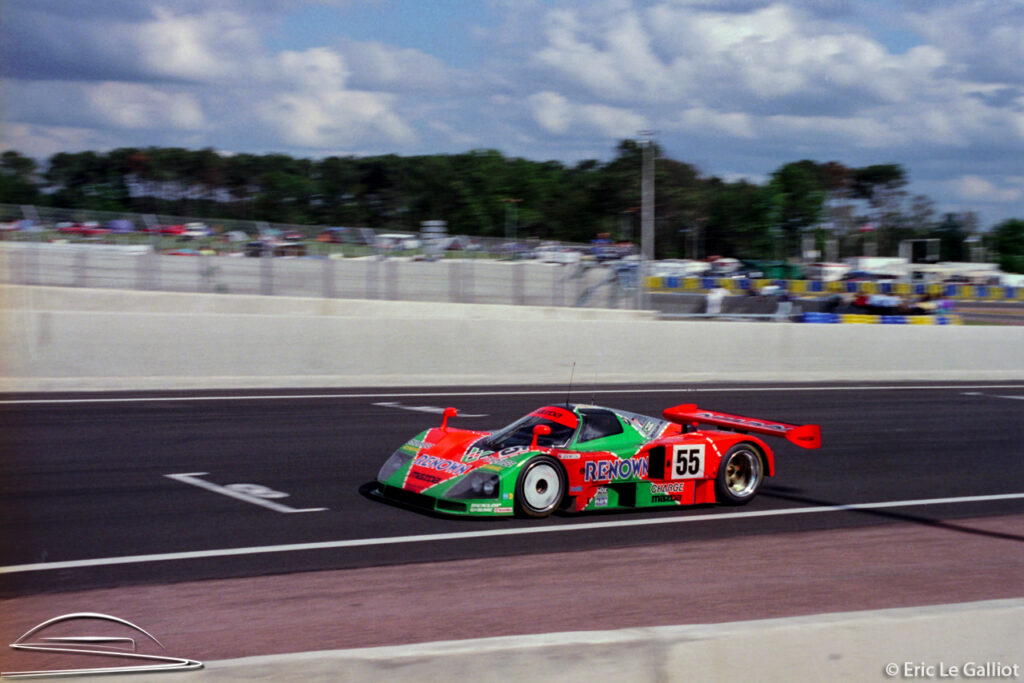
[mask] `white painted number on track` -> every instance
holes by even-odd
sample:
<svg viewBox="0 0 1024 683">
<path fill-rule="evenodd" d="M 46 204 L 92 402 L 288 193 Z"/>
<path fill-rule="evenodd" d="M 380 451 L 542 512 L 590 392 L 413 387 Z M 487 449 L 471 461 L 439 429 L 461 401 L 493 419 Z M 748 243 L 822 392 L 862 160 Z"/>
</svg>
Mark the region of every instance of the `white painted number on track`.
<svg viewBox="0 0 1024 683">
<path fill-rule="evenodd" d="M 329 508 L 308 508 L 298 509 L 274 502 L 268 499 L 288 497 L 289 494 L 271 489 L 257 484 L 232 484 L 223 486 L 198 478 L 209 473 L 202 472 L 163 475 L 169 478 L 246 502 L 268 508 L 281 513 L 298 513 L 323 511 Z"/>
</svg>

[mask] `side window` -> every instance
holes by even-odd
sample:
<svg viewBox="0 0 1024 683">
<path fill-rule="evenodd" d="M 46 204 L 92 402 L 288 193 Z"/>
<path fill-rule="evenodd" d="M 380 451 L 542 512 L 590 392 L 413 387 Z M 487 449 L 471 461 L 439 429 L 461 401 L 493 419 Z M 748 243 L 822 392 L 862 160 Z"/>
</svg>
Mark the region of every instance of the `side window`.
<svg viewBox="0 0 1024 683">
<path fill-rule="evenodd" d="M 584 442 L 619 434 L 623 432 L 622 426 L 615 414 L 609 411 L 599 410 L 582 410 L 583 423 L 578 441 Z"/>
</svg>

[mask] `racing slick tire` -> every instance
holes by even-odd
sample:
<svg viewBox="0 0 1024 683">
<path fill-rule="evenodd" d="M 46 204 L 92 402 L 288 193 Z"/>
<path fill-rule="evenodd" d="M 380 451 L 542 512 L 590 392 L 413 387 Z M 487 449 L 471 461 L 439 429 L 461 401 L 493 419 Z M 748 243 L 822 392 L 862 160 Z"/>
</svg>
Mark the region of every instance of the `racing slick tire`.
<svg viewBox="0 0 1024 683">
<path fill-rule="evenodd" d="M 745 442 L 734 445 L 720 461 L 715 481 L 715 489 L 718 502 L 730 505 L 744 505 L 754 498 L 763 482 L 766 470 L 763 456 L 760 449 L 752 443 Z"/>
<path fill-rule="evenodd" d="M 515 495 L 516 511 L 523 516 L 539 518 L 548 516 L 561 505 L 567 489 L 566 476 L 560 463 L 552 457 L 542 455 L 529 460 L 521 470 L 516 484 Z"/>
</svg>

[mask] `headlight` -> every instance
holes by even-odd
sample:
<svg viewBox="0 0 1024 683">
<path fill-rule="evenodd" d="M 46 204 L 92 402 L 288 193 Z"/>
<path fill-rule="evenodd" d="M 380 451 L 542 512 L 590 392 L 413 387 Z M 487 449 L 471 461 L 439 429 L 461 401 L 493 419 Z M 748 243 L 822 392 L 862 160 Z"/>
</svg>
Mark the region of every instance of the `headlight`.
<svg viewBox="0 0 1024 683">
<path fill-rule="evenodd" d="M 444 494 L 444 498 L 475 499 L 493 499 L 498 497 L 500 490 L 500 481 L 497 473 L 476 470 L 467 474 Z"/>
<path fill-rule="evenodd" d="M 383 483 L 413 459 L 414 456 L 401 449 L 393 453 L 380 469 L 377 476 L 377 480 Z"/>
</svg>

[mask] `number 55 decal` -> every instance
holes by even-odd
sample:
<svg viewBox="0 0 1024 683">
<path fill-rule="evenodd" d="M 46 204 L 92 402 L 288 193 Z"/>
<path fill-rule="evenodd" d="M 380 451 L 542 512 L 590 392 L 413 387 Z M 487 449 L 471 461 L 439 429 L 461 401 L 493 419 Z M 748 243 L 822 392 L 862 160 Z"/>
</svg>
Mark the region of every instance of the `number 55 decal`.
<svg viewBox="0 0 1024 683">
<path fill-rule="evenodd" d="M 705 444 L 688 444 L 686 445 L 677 445 L 673 447 L 672 470 L 671 479 L 686 479 L 703 478 L 705 466 Z"/>
</svg>

